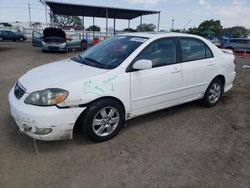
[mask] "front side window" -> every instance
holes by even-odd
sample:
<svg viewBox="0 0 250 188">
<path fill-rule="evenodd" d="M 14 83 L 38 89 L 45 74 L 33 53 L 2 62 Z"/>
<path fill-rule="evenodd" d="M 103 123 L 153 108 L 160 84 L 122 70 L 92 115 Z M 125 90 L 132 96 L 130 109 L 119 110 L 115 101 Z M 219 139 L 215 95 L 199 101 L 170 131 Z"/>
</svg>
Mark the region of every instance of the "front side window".
<svg viewBox="0 0 250 188">
<path fill-rule="evenodd" d="M 134 62 L 138 60 L 144 59 L 151 60 L 153 68 L 156 67 L 168 65 L 176 63 L 176 44 L 175 39 L 162 39 L 152 43 L 148 46 L 147 46 L 145 50 L 135 58 Z"/>
<path fill-rule="evenodd" d="M 180 41 L 181 57 L 181 61 L 184 62 L 197 60 L 202 59 L 209 58 L 213 57 L 213 55 L 211 51 L 207 45 L 206 45 L 201 41 L 197 39 L 191 38 L 184 38 L 180 39 Z"/>
<path fill-rule="evenodd" d="M 117 36 L 106 40 L 97 45 L 92 47 L 79 55 L 72 58 L 72 60 L 87 65 L 105 69 L 112 69 L 118 66 L 133 52 L 142 44 L 148 39 L 143 37 L 127 36 Z"/>
</svg>

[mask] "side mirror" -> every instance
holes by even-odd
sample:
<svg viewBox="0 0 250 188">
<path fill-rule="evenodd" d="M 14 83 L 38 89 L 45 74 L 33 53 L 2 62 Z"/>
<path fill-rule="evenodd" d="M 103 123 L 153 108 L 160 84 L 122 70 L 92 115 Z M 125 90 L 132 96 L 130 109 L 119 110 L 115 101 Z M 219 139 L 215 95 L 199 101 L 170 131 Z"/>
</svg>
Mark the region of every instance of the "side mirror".
<svg viewBox="0 0 250 188">
<path fill-rule="evenodd" d="M 138 70 L 151 69 L 152 67 L 152 61 L 150 60 L 142 59 L 137 61 L 133 64 L 133 68 L 134 70 Z"/>
</svg>

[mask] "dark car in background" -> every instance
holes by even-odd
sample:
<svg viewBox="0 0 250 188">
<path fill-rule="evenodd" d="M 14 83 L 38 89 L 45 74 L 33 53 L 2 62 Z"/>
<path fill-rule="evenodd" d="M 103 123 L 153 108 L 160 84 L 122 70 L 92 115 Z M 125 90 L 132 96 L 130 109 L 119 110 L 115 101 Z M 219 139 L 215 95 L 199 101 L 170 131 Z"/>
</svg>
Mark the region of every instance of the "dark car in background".
<svg viewBox="0 0 250 188">
<path fill-rule="evenodd" d="M 250 39 L 246 38 L 232 38 L 227 40 L 222 43 L 222 48 L 229 49 L 235 51 L 246 51 L 250 52 Z"/>
<path fill-rule="evenodd" d="M 82 50 L 82 41 L 80 37 L 80 35 L 76 36 L 75 35 L 67 36 L 66 37 L 66 33 L 61 29 L 57 28 L 45 28 L 42 34 L 36 31 L 33 31 L 32 36 L 32 45 L 35 47 L 41 47 L 43 51 L 63 51 L 67 52 L 73 50 L 71 49 Z"/>
<path fill-rule="evenodd" d="M 25 41 L 27 39 L 23 33 L 19 32 L 15 32 L 7 30 L 0 30 L 0 41 L 8 40 L 13 41 Z"/>
</svg>

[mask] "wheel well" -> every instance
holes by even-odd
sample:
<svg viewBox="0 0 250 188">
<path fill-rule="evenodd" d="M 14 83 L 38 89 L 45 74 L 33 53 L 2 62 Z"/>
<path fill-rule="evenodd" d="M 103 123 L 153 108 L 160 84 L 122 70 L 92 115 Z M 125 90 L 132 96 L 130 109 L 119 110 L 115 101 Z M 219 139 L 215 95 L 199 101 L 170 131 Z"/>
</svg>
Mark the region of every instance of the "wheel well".
<svg viewBox="0 0 250 188">
<path fill-rule="evenodd" d="M 225 77 L 223 75 L 219 75 L 214 78 L 215 80 L 216 78 L 221 80 L 223 84 L 224 87 L 225 85 Z"/>
<path fill-rule="evenodd" d="M 116 100 L 122 107 L 124 111 L 124 116 L 125 114 L 125 107 L 121 100 L 117 99 L 119 98 L 108 96 L 104 96 L 106 97 L 101 97 L 92 101 L 87 104 L 86 105 L 87 108 L 92 105 L 92 104 L 101 100 L 109 99 Z M 86 111 L 86 108 L 78 117 L 74 125 L 74 130 L 75 132 L 78 128 L 79 130 L 80 125 L 79 127 L 79 121 Z"/>
</svg>

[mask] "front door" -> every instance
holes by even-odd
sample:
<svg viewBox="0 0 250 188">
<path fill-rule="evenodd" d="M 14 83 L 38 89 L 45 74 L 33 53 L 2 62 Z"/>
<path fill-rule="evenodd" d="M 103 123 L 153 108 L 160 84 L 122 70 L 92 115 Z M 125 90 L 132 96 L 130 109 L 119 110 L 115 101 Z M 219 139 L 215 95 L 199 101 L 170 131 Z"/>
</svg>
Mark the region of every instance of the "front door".
<svg viewBox="0 0 250 188">
<path fill-rule="evenodd" d="M 176 47 L 176 42 L 175 38 L 167 38 L 165 39 L 161 39 L 153 42 L 142 51 L 135 59 L 132 63 L 136 62 L 137 60 L 144 59 L 151 60 L 153 64 L 153 68 L 144 70 L 134 71 L 132 69 L 131 76 L 131 110 L 132 116 L 134 116 L 153 111 L 173 105 L 178 103 L 180 95 L 181 79 L 182 73 L 182 69 L 181 64 L 177 64 Z"/>
<path fill-rule="evenodd" d="M 42 34 L 36 31 L 33 31 L 32 34 L 32 43 L 33 47 L 42 47 Z"/>
</svg>

